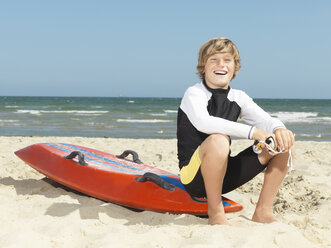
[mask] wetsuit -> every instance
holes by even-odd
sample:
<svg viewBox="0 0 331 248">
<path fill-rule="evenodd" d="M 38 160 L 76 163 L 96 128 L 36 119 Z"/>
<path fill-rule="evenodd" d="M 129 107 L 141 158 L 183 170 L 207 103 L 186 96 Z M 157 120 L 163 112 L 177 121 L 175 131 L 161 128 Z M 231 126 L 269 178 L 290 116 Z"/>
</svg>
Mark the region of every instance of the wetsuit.
<svg viewBox="0 0 331 248">
<path fill-rule="evenodd" d="M 194 155 L 201 144 L 210 134 L 216 133 L 243 138 L 251 139 L 255 128 L 256 127 L 272 133 L 278 128 L 285 128 L 284 124 L 280 121 L 272 117 L 262 109 L 243 91 L 230 88 L 226 90 L 222 89 L 212 89 L 207 86 L 205 82 L 201 82 L 187 89 L 183 97 L 178 111 L 177 126 L 178 152 L 179 166 L 182 172 L 185 167 L 189 167 L 184 170 L 190 171 L 192 179 L 182 178 L 187 176 L 181 174 L 181 179 L 187 191 L 192 195 L 202 197 L 206 195 L 205 191 L 199 163 L 199 158 Z M 229 192 L 245 183 L 254 177 L 264 169 L 267 165 L 261 165 L 255 153 L 254 153 L 251 146 L 233 158 L 229 156 L 227 170 L 223 183 L 223 193 Z M 239 118 L 248 124 L 245 124 L 236 122 Z M 191 170 L 192 163 L 195 163 L 195 169 Z"/>
</svg>

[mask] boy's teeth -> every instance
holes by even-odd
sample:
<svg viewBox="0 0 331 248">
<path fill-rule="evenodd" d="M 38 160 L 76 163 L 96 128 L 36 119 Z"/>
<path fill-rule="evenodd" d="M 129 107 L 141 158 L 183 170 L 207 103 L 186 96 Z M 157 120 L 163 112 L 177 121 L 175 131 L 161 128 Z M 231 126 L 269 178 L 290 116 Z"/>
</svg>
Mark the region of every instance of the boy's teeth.
<svg viewBox="0 0 331 248">
<path fill-rule="evenodd" d="M 222 75 L 226 75 L 227 72 L 225 71 L 215 71 L 215 74 Z"/>
</svg>

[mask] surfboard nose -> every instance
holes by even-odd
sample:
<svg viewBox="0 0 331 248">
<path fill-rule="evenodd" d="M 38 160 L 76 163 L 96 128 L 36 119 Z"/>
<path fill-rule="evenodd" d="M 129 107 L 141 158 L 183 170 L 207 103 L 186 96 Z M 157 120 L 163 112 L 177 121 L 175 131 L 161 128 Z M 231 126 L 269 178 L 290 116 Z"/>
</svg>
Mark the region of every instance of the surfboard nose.
<svg viewBox="0 0 331 248">
<path fill-rule="evenodd" d="M 14 152 L 15 155 L 24 161 L 23 157 L 24 159 L 25 156 L 24 155 L 26 154 L 25 149 L 28 147 L 24 148 L 23 148 Z"/>
<path fill-rule="evenodd" d="M 21 149 L 14 152 L 15 155 L 22 160 L 27 163 L 30 164 L 31 161 L 38 158 L 38 154 L 39 154 L 42 147 L 42 144 L 35 144 L 31 145 Z"/>
</svg>

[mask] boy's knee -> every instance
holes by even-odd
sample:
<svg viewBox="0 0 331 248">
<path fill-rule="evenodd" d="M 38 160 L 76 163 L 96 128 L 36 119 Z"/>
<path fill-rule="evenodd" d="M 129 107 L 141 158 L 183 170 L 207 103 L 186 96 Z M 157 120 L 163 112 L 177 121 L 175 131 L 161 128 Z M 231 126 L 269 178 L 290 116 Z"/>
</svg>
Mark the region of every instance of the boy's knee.
<svg viewBox="0 0 331 248">
<path fill-rule="evenodd" d="M 210 155 L 220 157 L 228 158 L 228 157 L 230 150 L 230 144 L 229 137 L 221 134 L 211 134 L 202 144 L 200 150 L 200 158 L 202 158 L 206 156 L 206 155 Z"/>
<path fill-rule="evenodd" d="M 258 157 L 259 162 L 263 165 L 265 165 L 269 163 L 269 162 L 274 156 L 269 154 L 264 148 L 262 152 L 262 153 L 259 154 Z"/>
<path fill-rule="evenodd" d="M 228 151 L 230 147 L 230 144 L 229 137 L 221 134 L 212 134 L 207 138 L 211 145 L 215 146 L 216 149 L 225 149 L 223 150 Z"/>
</svg>

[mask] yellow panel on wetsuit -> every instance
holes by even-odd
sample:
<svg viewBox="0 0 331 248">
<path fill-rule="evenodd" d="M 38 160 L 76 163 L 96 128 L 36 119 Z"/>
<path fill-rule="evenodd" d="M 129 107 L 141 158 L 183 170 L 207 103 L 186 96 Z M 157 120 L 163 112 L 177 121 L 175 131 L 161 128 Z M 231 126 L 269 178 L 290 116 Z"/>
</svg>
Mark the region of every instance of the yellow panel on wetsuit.
<svg viewBox="0 0 331 248">
<path fill-rule="evenodd" d="M 192 156 L 188 165 L 182 167 L 182 168 L 180 171 L 180 178 L 182 183 L 186 185 L 190 183 L 193 180 L 197 173 L 200 167 L 201 163 L 201 161 L 199 157 L 199 151 L 200 145 L 195 151 Z"/>
</svg>

